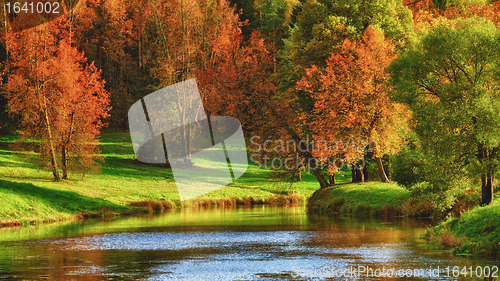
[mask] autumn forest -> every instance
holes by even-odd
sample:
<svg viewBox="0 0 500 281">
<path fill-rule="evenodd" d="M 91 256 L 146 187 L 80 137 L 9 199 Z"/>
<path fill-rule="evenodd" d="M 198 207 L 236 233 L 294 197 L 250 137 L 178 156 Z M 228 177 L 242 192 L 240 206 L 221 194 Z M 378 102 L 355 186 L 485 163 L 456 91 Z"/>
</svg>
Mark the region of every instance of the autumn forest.
<svg viewBox="0 0 500 281">
<path fill-rule="evenodd" d="M 276 171 L 279 177 L 300 180 L 301 170 L 308 169 L 321 189 L 336 185 L 335 175 L 349 175 L 352 182 L 378 181 L 395 182 L 419 194 L 433 193 L 447 203 L 465 190 L 478 190 L 481 205 L 491 205 L 496 188 L 495 177 L 500 168 L 500 1 L 478 0 L 240 0 L 83 0 L 61 2 L 61 15 L 52 19 L 44 13 L 33 18 L 19 6 L 19 13 L 6 11 L 2 16 L 0 53 L 2 77 L 0 101 L 0 128 L 2 135 L 14 135 L 18 138 L 10 145 L 13 150 L 36 152 L 56 182 L 70 178 L 72 172 L 97 171 L 103 161 L 98 144 L 102 130 L 128 131 L 128 110 L 133 103 L 156 90 L 192 78 L 196 79 L 207 115 L 234 116 L 241 122 L 246 137 L 259 136 L 260 140 L 302 141 L 348 144 L 342 149 L 321 149 L 270 150 L 259 156 L 295 159 L 297 169 Z M 352 142 L 370 144 L 353 149 L 345 148 Z M 348 163 L 340 168 L 332 158 Z"/>
</svg>

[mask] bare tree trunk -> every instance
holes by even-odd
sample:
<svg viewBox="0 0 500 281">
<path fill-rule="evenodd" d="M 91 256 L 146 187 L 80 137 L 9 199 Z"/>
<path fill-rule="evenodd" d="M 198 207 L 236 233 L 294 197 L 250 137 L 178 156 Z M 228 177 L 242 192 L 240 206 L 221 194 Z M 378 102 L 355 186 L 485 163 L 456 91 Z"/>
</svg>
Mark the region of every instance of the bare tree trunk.
<svg viewBox="0 0 500 281">
<path fill-rule="evenodd" d="M 61 150 L 62 156 L 62 166 L 63 174 L 62 179 L 67 179 L 67 174 L 68 166 L 67 161 L 68 163 L 67 146 L 70 143 L 72 136 L 74 124 L 74 112 L 72 112 L 71 117 L 71 122 L 67 139 L 62 146 L 62 152 Z"/>
<path fill-rule="evenodd" d="M 301 168 L 300 168 L 296 170 L 296 178 L 298 182 L 301 182 L 302 180 L 302 175 L 301 171 L 302 172 Z"/>
<path fill-rule="evenodd" d="M 390 181 L 387 176 L 384 170 L 384 165 L 383 167 L 382 161 L 380 157 L 375 157 L 375 159 L 377 166 L 378 170 L 381 180 L 381 181 L 386 183 L 390 182 Z"/>
<path fill-rule="evenodd" d="M 181 99 L 180 101 L 181 98 L 178 93 L 177 100 L 177 109 L 179 117 L 180 123 L 180 124 L 185 125 L 185 104 L 182 104 Z M 190 159 L 189 154 L 189 148 L 186 130 L 186 126 L 180 130 L 182 144 L 185 154 L 187 157 L 187 159 Z"/>
<path fill-rule="evenodd" d="M 189 128 L 186 131 L 186 141 L 187 139 L 186 145 L 186 149 L 188 157 L 188 159 L 191 159 L 191 144 L 192 140 L 191 135 L 192 137 L 192 132 L 193 126 L 186 126 Z"/>
</svg>

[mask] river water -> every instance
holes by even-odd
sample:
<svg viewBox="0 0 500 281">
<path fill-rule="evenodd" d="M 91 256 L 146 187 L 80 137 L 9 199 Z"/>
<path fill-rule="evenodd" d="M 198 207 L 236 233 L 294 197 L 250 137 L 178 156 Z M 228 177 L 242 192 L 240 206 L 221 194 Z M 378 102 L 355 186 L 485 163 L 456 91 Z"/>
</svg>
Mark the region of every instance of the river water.
<svg viewBox="0 0 500 281">
<path fill-rule="evenodd" d="M 382 221 L 335 217 L 320 217 L 307 214 L 304 206 L 273 207 L 258 206 L 250 208 L 221 209 L 217 208 L 176 210 L 165 214 L 131 217 L 122 217 L 109 220 L 94 220 L 29 227 L 0 229 L 0 279 L 11 280 L 31 280 L 36 279 L 59 280 L 311 280 L 315 279 L 348 280 L 471 280 L 471 276 L 478 280 L 483 280 L 485 274 L 492 276 L 500 275 L 498 271 L 500 261 L 496 260 L 454 256 L 447 251 L 432 249 L 424 245 L 425 241 L 419 239 L 431 223 L 411 220 Z"/>
</svg>

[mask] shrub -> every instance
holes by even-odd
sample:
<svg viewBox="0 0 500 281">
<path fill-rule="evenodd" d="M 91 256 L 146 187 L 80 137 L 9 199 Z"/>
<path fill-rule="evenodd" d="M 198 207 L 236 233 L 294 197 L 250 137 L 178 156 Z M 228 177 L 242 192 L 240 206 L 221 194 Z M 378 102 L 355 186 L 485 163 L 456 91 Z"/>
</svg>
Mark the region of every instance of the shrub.
<svg viewBox="0 0 500 281">
<path fill-rule="evenodd" d="M 164 204 L 167 204 L 164 202 L 157 202 L 153 201 L 149 200 L 151 201 L 146 201 L 132 202 L 128 205 L 130 206 L 139 207 L 143 207 L 150 211 L 151 212 L 159 212 L 159 213 L 163 212 L 164 208 Z"/>
<path fill-rule="evenodd" d="M 449 231 L 442 231 L 444 232 L 440 234 L 439 239 L 439 245 L 445 247 L 457 247 L 462 245 L 465 243 L 465 239 L 457 236 L 452 233 Z"/>
</svg>

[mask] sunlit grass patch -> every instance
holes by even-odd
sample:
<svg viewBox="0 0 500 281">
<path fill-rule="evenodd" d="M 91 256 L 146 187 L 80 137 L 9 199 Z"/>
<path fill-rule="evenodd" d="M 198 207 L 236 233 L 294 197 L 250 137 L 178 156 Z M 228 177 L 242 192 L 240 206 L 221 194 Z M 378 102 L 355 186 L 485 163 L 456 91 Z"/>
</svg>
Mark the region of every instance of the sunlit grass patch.
<svg viewBox="0 0 500 281">
<path fill-rule="evenodd" d="M 313 194 L 308 204 L 308 208 L 313 211 L 321 213 L 332 213 L 353 214 L 359 216 L 368 216 L 373 215 L 380 216 L 397 215 L 397 209 L 402 200 L 406 199 L 409 195 L 409 191 L 395 183 L 371 182 L 337 185 L 319 190 Z"/>
</svg>

